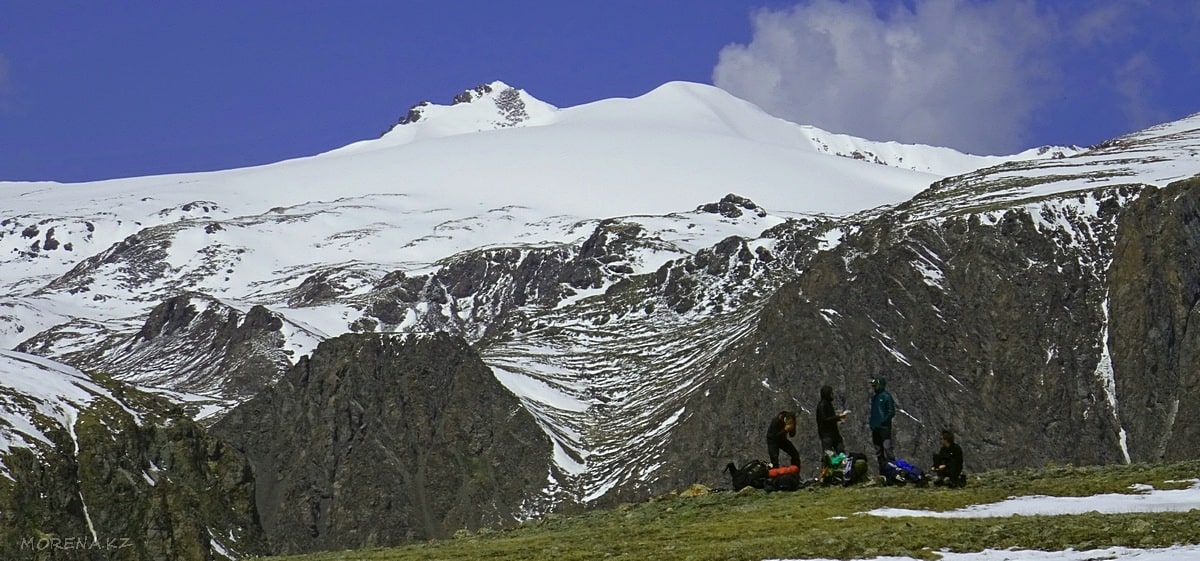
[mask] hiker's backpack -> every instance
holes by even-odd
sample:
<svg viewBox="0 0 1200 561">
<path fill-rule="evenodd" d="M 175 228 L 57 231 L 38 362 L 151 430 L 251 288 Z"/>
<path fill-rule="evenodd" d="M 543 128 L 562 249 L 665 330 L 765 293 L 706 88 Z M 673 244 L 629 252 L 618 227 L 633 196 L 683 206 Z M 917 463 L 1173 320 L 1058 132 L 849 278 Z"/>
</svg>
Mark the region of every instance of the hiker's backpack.
<svg viewBox="0 0 1200 561">
<path fill-rule="evenodd" d="M 831 450 L 826 450 L 822 458 L 821 469 L 818 476 L 818 480 L 822 483 L 827 484 L 840 484 L 842 479 L 843 465 L 847 458 L 847 455 L 843 453 L 835 453 Z"/>
<path fill-rule="evenodd" d="M 920 468 L 910 464 L 904 460 L 900 459 L 895 459 L 887 464 L 884 469 L 884 475 L 888 484 L 895 485 L 903 485 L 907 484 L 922 485 L 926 483 L 924 473 Z"/>
<path fill-rule="evenodd" d="M 767 479 L 763 488 L 768 492 L 779 491 L 795 491 L 802 487 L 802 482 L 798 470 L 795 472 L 785 472 Z"/>
<path fill-rule="evenodd" d="M 771 468 L 768 472 L 768 478 L 774 478 L 782 475 L 793 474 L 798 475 L 800 470 L 798 465 L 789 465 L 775 468 Z"/>
<path fill-rule="evenodd" d="M 842 463 L 841 484 L 846 486 L 863 481 L 867 476 L 869 470 L 867 456 L 862 453 L 852 452 L 847 454 L 845 459 Z"/>
<path fill-rule="evenodd" d="M 868 471 L 867 458 L 865 454 L 855 452 L 834 454 L 830 451 L 826 453 L 819 479 L 822 483 L 830 485 L 849 485 L 862 481 L 866 476 Z"/>
<path fill-rule="evenodd" d="M 732 462 L 726 465 L 725 471 L 730 473 L 733 491 L 737 491 L 747 487 L 752 487 L 762 489 L 765 485 L 768 478 L 770 467 L 767 463 L 761 460 L 752 460 L 745 463 L 740 469 Z"/>
</svg>

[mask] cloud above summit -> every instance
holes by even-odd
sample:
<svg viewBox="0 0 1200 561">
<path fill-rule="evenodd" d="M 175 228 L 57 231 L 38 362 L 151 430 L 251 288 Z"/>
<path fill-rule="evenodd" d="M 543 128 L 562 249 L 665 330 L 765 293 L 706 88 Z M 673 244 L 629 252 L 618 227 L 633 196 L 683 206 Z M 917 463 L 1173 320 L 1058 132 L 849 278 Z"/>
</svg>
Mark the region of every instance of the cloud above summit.
<svg viewBox="0 0 1200 561">
<path fill-rule="evenodd" d="M 1026 149 L 1040 113 L 1078 110 L 1054 105 L 1103 96 L 1111 98 L 1133 130 L 1160 122 L 1167 116 L 1156 108 L 1162 91 L 1170 85 L 1156 61 L 1162 57 L 1152 49 L 1188 49 L 1183 36 L 1164 26 L 1195 25 L 1195 7 L 1177 11 L 1157 3 L 1101 1 L 1095 2 L 1020 0 L 913 0 L 909 2 L 869 2 L 865 0 L 807 0 L 787 9 L 762 9 L 751 15 L 752 37 L 746 44 L 729 44 L 719 52 L 712 83 L 787 120 L 872 139 L 947 146 L 977 154 L 1004 154 Z"/>
<path fill-rule="evenodd" d="M 1054 23 L 1038 13 L 1034 3 L 1026 1 L 976 4 L 954 0 L 927 0 L 881 13 L 866 1 L 817 0 L 788 9 L 759 11 L 752 17 L 753 39 L 746 45 L 729 45 L 721 51 L 714 73 L 714 84 L 792 121 L 869 138 L 950 146 L 977 153 L 1002 153 L 1020 147 L 1023 133 L 1039 102 L 1051 90 L 1050 68 L 1037 62 L 1039 50 L 1054 32 Z"/>
</svg>

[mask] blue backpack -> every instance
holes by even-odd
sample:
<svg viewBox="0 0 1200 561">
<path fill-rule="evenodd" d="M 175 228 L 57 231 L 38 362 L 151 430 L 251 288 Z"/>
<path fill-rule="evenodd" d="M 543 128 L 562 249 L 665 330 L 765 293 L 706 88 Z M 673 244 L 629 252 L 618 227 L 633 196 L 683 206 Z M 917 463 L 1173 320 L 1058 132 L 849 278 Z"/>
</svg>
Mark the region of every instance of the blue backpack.
<svg viewBox="0 0 1200 561">
<path fill-rule="evenodd" d="M 919 485 L 924 485 L 927 481 L 924 472 L 920 468 L 909 463 L 901 459 L 895 459 L 887 464 L 884 469 L 884 475 L 889 485 L 904 485 L 908 484 Z"/>
</svg>

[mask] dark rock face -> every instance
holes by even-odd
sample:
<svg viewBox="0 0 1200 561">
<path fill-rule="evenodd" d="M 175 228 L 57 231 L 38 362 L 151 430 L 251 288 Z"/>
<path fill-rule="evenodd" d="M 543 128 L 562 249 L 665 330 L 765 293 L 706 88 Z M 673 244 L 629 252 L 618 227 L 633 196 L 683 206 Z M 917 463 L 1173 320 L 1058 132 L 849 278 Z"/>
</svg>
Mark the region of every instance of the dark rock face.
<svg viewBox="0 0 1200 561">
<path fill-rule="evenodd" d="M 656 273 L 655 283 L 662 286 L 666 303 L 677 313 L 686 313 L 701 305 L 707 304 L 712 311 L 721 312 L 724 307 L 732 303 L 731 298 L 726 298 L 701 290 L 702 279 L 719 279 L 730 287 L 734 287 L 751 282 L 751 278 L 756 272 L 755 262 L 764 256 L 752 252 L 744 239 L 736 237 L 729 237 L 710 248 L 701 250 L 692 258 L 684 260 L 675 267 L 664 267 Z"/>
<path fill-rule="evenodd" d="M 287 300 L 289 305 L 295 307 L 301 307 L 317 305 L 327 302 L 335 298 L 339 293 L 340 288 L 327 271 L 307 277 L 289 296 Z"/>
<path fill-rule="evenodd" d="M 1195 179 L 1156 190 L 1152 189 L 1122 213 L 1109 281 L 1109 343 L 1115 375 L 1115 391 L 1120 400 L 1116 411 L 1127 434 L 1131 458 L 1142 461 L 1194 459 L 1200 438 L 1200 329 L 1195 329 L 1200 319 L 1200 263 L 1200 180 Z"/>
<path fill-rule="evenodd" d="M 613 219 L 601 221 L 586 240 L 577 247 L 567 245 L 536 248 L 502 248 L 464 252 L 445 261 L 442 268 L 430 275 L 410 277 L 399 271 L 386 275 L 359 304 L 370 321 L 362 321 L 350 327 L 355 331 L 391 331 L 406 321 L 412 321 L 404 328 L 419 332 L 445 331 L 475 340 L 491 336 L 502 336 L 513 314 L 520 315 L 523 307 L 538 308 L 552 307 L 581 290 L 595 289 L 631 276 L 633 272 L 628 256 L 643 248 L 660 242 L 647 238 L 641 225 Z"/>
<path fill-rule="evenodd" d="M 488 84 L 482 84 L 470 90 L 465 90 L 455 95 L 452 101 L 452 105 L 456 105 L 462 103 L 468 103 L 485 95 L 492 92 L 493 88 Z"/>
<path fill-rule="evenodd" d="M 762 216 L 766 213 L 751 200 L 731 193 L 722 198 L 720 202 L 703 204 L 697 209 L 705 212 L 719 214 L 727 218 L 736 218 L 741 217 L 744 211 L 753 212 Z"/>
<path fill-rule="evenodd" d="M 245 452 L 254 465 L 258 510 L 272 550 L 278 553 L 389 545 L 420 539 L 447 537 L 457 530 L 511 524 L 549 482 L 551 448 L 548 439 L 516 399 L 498 381 L 463 340 L 443 334 L 409 338 L 364 334 L 346 335 L 322 342 L 311 358 L 302 359 L 277 385 L 231 411 L 212 428 L 215 433 Z"/>
<path fill-rule="evenodd" d="M 528 119 L 525 104 L 520 98 L 519 91 L 514 88 L 508 88 L 496 94 L 494 100 L 497 111 L 497 120 L 493 124 L 502 127 L 515 125 Z M 495 89 L 489 84 L 482 84 L 471 89 L 465 90 L 455 95 L 451 101 L 451 105 L 456 105 L 475 102 L 493 93 Z M 418 122 L 424 117 L 424 108 L 432 104 L 428 101 L 423 101 L 411 107 L 404 117 L 400 118 L 397 124 L 382 134 L 386 134 L 396 127 Z"/>
<path fill-rule="evenodd" d="M 938 444 L 937 432 L 945 426 L 959 433 L 969 469 L 1035 466 L 1050 462 L 1088 464 L 1194 458 L 1200 437 L 1198 340 L 1188 329 L 1200 297 L 1200 268 L 1194 258 L 1200 250 L 1200 180 L 1160 190 L 1126 186 L 1068 195 L 1021 207 L 903 222 L 896 214 L 874 219 L 831 251 L 820 252 L 770 298 L 760 314 L 754 335 L 727 349 L 729 366 L 689 406 L 689 414 L 672 435 L 669 465 L 679 466 L 674 482 L 713 481 L 725 461 L 765 457 L 763 434 L 769 416 L 782 409 L 798 410 L 802 418 L 795 441 L 811 467 L 821 454 L 812 417 L 822 384 L 833 385 L 853 412 L 841 428 L 849 449 L 870 452 L 868 378 L 884 375 L 901 411 L 895 420 L 896 454 L 925 464 Z M 1090 217 L 1076 214 L 1084 206 L 1095 209 Z"/>
<path fill-rule="evenodd" d="M 403 125 L 418 122 L 423 116 L 422 108 L 431 104 L 427 101 L 423 101 L 411 107 L 404 117 L 403 117 L 398 121 L 398 125 Z M 385 134 L 391 130 L 385 132 Z"/>
<path fill-rule="evenodd" d="M 418 332 L 446 332 L 477 338 L 499 328 L 498 319 L 524 305 L 550 305 L 564 296 L 564 289 L 559 283 L 559 276 L 570 274 L 574 252 L 569 248 L 550 248 L 525 251 L 507 248 L 464 253 L 449 260 L 435 274 L 410 277 L 399 271 L 387 274 L 359 304 L 366 317 L 350 327 L 355 331 L 391 331 L 404 324 L 406 329 Z"/>
<path fill-rule="evenodd" d="M 237 451 L 207 434 L 204 428 L 161 399 L 141 393 L 112 380 L 101 380 L 121 402 L 100 398 L 80 414 L 71 429 L 47 424 L 40 427 L 53 445 L 13 449 L 2 458 L 8 477 L 0 482 L 0 559 L 73 559 L 186 560 L 203 561 L 266 554 L 265 541 L 254 507 L 254 486 L 249 464 Z M 137 411 L 138 421 L 129 411 Z"/>
</svg>

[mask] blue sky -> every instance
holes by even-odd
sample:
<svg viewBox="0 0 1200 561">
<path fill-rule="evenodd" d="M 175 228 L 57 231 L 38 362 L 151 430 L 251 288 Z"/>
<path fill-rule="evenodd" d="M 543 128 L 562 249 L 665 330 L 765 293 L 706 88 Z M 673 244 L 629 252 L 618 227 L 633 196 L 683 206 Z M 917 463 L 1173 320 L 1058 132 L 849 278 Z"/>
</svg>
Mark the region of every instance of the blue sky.
<svg viewBox="0 0 1200 561">
<path fill-rule="evenodd" d="M 87 2 L 0 0 L 0 180 L 77 181 L 250 166 L 317 153 L 380 135 L 420 100 L 447 104 L 456 92 L 499 79 L 556 106 L 567 107 L 610 97 L 635 97 L 674 79 L 714 84 L 785 119 L 866 138 L 948 146 L 976 154 L 1003 154 L 1045 144 L 1087 145 L 1200 111 L 1200 2 L 1183 0 L 604 0 L 481 2 L 253 0 Z"/>
</svg>

